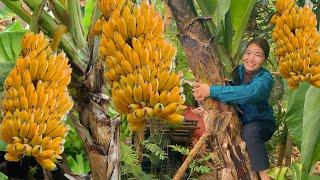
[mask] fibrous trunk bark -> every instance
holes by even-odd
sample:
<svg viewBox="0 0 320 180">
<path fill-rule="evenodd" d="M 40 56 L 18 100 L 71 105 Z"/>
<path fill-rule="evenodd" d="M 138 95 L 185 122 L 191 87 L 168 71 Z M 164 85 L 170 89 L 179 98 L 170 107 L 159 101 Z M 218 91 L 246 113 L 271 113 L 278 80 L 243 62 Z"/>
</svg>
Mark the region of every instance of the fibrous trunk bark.
<svg viewBox="0 0 320 180">
<path fill-rule="evenodd" d="M 204 143 L 211 152 L 219 152 L 220 160 L 223 168 L 217 169 L 218 175 L 213 174 L 208 179 L 258 179 L 257 174 L 251 170 L 248 155 L 246 151 L 245 144 L 242 140 L 240 134 L 240 123 L 233 107 L 207 98 L 202 105 L 206 112 L 205 122 L 207 131 L 211 134 Z M 216 54 L 215 46 L 209 33 L 204 26 L 201 17 L 198 17 L 194 7 L 192 1 L 178 0 L 166 0 L 167 4 L 170 8 L 176 21 L 177 27 L 180 33 L 179 38 L 185 53 L 191 69 L 196 78 L 203 82 L 211 84 L 224 84 L 224 80 L 222 68 Z M 174 178 L 175 179 L 181 179 L 184 171 L 180 169 Z M 219 167 L 214 163 L 219 163 L 215 161 L 212 161 L 213 167 Z M 185 168 L 185 164 L 180 168 Z"/>
<path fill-rule="evenodd" d="M 74 113 L 70 113 L 70 116 L 73 121 L 76 129 L 84 143 L 85 148 L 89 161 L 93 180 L 105 179 L 120 180 L 120 158 L 119 127 L 120 118 L 111 120 L 106 113 L 106 105 L 108 100 L 108 96 L 104 95 L 102 90 L 103 78 L 103 65 L 99 62 L 91 66 L 93 67 L 91 71 L 89 71 L 83 87 L 80 88 L 79 98 L 75 99 L 77 101 L 77 105 L 76 109 L 79 113 L 79 117 L 80 121 L 77 121 L 77 118 Z"/>
</svg>

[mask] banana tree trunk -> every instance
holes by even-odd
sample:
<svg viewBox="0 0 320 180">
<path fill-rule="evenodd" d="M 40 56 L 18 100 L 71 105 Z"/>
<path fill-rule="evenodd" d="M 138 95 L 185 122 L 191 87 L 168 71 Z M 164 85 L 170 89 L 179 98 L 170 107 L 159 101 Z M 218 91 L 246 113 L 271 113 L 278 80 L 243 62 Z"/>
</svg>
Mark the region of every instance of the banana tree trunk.
<svg viewBox="0 0 320 180">
<path fill-rule="evenodd" d="M 106 105 L 109 97 L 103 94 L 102 93 L 103 71 L 102 65 L 98 62 L 85 81 L 85 87 L 81 87 L 80 93 L 76 108 L 79 113 L 79 117 L 80 121 L 77 121 L 77 118 L 74 113 L 69 114 L 75 125 L 76 129 L 84 143 L 85 148 L 89 161 L 93 180 L 100 179 L 109 179 L 116 180 L 120 179 L 120 155 L 119 148 L 120 150 L 119 135 L 119 125 L 120 119 L 115 119 L 111 120 L 106 113 Z"/>
<path fill-rule="evenodd" d="M 212 152 L 219 152 L 218 155 L 220 162 L 214 161 L 211 162 L 211 167 L 218 167 L 213 171 L 217 172 L 210 175 L 206 175 L 206 178 L 211 179 L 258 179 L 257 173 L 251 171 L 249 158 L 245 148 L 245 144 L 242 140 L 240 134 L 240 123 L 233 107 L 227 105 L 208 98 L 202 105 L 206 111 L 205 123 L 210 135 L 203 144 Z M 166 0 L 167 5 L 168 5 L 173 13 L 179 32 L 180 32 L 179 39 L 183 47 L 191 69 L 196 78 L 203 82 L 211 84 L 224 84 L 224 79 L 221 65 L 216 54 L 216 47 L 212 41 L 213 38 L 205 28 L 201 18 L 197 16 L 195 9 L 192 2 L 193 1 L 170 0 Z M 182 171 L 178 170 L 178 171 L 174 179 L 180 179 Z M 191 152 L 189 156 L 194 156 Z"/>
</svg>

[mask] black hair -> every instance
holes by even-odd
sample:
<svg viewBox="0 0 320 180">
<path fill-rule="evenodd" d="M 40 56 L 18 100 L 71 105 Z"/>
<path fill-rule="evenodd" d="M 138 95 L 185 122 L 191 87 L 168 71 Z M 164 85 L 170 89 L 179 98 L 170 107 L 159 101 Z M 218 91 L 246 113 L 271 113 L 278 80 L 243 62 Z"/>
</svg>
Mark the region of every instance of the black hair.
<svg viewBox="0 0 320 180">
<path fill-rule="evenodd" d="M 263 38 L 256 38 L 250 41 L 249 42 L 246 47 L 246 49 L 249 45 L 253 44 L 256 44 L 258 46 L 263 50 L 265 57 L 265 59 L 267 59 L 269 55 L 270 49 L 270 48 L 269 44 L 267 40 Z"/>
</svg>

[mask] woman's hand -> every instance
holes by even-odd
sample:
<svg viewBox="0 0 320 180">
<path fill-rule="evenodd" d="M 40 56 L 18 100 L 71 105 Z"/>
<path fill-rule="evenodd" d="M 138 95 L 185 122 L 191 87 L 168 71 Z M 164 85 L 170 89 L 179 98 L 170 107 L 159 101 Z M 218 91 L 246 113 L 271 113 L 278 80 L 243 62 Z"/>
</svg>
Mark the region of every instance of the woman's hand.
<svg viewBox="0 0 320 180">
<path fill-rule="evenodd" d="M 205 98 L 210 96 L 210 86 L 208 84 L 197 82 L 195 82 L 193 90 L 193 94 L 195 98 L 197 101 L 201 101 L 205 99 Z"/>
</svg>

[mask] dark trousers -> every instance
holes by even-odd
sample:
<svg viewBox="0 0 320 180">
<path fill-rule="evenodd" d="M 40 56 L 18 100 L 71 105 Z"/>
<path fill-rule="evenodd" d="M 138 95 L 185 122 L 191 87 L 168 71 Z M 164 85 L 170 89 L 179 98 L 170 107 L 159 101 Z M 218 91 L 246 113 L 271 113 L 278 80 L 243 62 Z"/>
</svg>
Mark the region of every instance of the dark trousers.
<svg viewBox="0 0 320 180">
<path fill-rule="evenodd" d="M 265 142 L 270 139 L 275 131 L 275 122 L 273 121 L 261 120 L 256 120 L 244 124 L 242 130 L 242 136 L 245 142 L 246 142 L 247 148 L 251 163 L 251 167 L 253 171 L 258 171 L 265 170 L 269 168 L 269 164 L 268 155 L 265 146 L 264 142 Z"/>
</svg>

